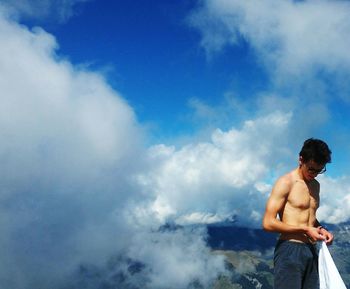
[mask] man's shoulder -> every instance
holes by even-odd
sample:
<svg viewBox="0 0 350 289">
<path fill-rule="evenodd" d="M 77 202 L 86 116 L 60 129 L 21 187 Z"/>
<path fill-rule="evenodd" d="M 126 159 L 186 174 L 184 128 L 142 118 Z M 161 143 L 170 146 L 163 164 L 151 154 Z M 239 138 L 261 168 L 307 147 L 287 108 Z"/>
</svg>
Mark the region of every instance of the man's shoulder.
<svg viewBox="0 0 350 289">
<path fill-rule="evenodd" d="M 284 185 L 291 186 L 293 184 L 294 178 L 292 172 L 290 172 L 280 177 L 277 181 L 277 183 L 282 184 L 280 185 Z"/>
<path fill-rule="evenodd" d="M 292 187 L 293 183 L 293 178 L 292 173 L 288 173 L 278 178 L 275 184 L 275 188 L 277 187 L 279 189 L 287 192 L 288 190 L 289 192 Z"/>
</svg>

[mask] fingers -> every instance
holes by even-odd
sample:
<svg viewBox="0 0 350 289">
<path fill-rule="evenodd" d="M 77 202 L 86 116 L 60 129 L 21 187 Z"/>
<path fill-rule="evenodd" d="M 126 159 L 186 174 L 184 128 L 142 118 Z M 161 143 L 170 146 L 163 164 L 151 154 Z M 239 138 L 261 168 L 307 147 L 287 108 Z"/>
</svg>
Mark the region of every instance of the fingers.
<svg viewBox="0 0 350 289">
<path fill-rule="evenodd" d="M 328 234 L 326 242 L 327 245 L 331 245 L 334 239 L 334 238 L 333 234 L 329 233 Z"/>
<path fill-rule="evenodd" d="M 320 228 L 310 227 L 309 226 L 307 233 L 308 237 L 310 238 L 312 242 L 316 242 L 316 241 L 320 240 L 321 232 L 320 233 Z"/>
<path fill-rule="evenodd" d="M 319 234 L 319 236 L 318 240 L 324 241 L 328 239 L 327 238 L 325 235 Z"/>
<path fill-rule="evenodd" d="M 334 237 L 332 233 L 328 232 L 324 227 L 317 227 L 320 228 L 321 234 L 325 236 L 325 241 L 327 245 L 331 245 L 333 241 Z"/>
<path fill-rule="evenodd" d="M 333 239 L 333 235 L 322 227 L 313 227 L 311 228 L 310 228 L 307 234 L 310 239 L 314 242 L 319 241 L 325 241 L 327 245 L 330 245 L 332 243 Z"/>
<path fill-rule="evenodd" d="M 333 234 L 332 234 L 323 228 L 322 233 L 325 237 L 325 242 L 327 245 L 331 245 L 333 241 L 334 237 Z"/>
<path fill-rule="evenodd" d="M 323 235 L 321 230 L 322 228 L 323 227 L 318 227 L 316 228 L 317 234 L 317 240 L 315 241 L 321 240 L 319 241 L 323 241 L 327 239 L 327 238 L 324 234 Z"/>
</svg>

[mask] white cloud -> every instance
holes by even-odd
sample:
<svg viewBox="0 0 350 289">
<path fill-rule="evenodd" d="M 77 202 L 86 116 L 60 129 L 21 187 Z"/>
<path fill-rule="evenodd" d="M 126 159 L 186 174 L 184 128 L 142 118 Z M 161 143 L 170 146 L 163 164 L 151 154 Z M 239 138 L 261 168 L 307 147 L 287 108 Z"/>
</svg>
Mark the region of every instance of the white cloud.
<svg viewBox="0 0 350 289">
<path fill-rule="evenodd" d="M 163 145 L 155 145 L 149 149 L 149 156 L 152 163 L 152 169 L 146 174 L 142 174 L 138 177 L 145 190 L 155 195 L 155 201 L 149 203 L 140 209 L 143 213 L 141 219 L 145 222 L 150 222 L 144 215 L 153 214 L 161 224 L 168 220 L 181 225 L 196 224 L 209 224 L 223 221 L 233 216 L 237 216 L 238 224 L 259 227 L 267 199 L 273 184 L 277 177 L 288 172 L 297 166 L 298 153 L 304 140 L 310 136 L 310 131 L 316 133 L 317 127 L 325 123 L 328 117 L 327 108 L 322 104 L 299 107 L 295 99 L 282 99 L 275 96 L 264 96 L 259 99 L 259 110 L 256 114 L 261 116 L 245 121 L 241 127 L 233 127 L 226 131 L 215 129 L 207 141 L 202 140 L 176 148 Z M 322 203 L 327 204 L 331 210 L 339 205 L 322 194 Z M 340 222 L 348 219 L 345 213 L 341 218 L 330 217 L 330 222 Z M 339 190 L 340 199 L 347 196 L 347 191 Z M 324 207 L 321 207 L 319 215 L 324 220 Z M 277 109 L 285 109 L 290 108 L 293 112 L 286 113 Z M 302 111 L 306 114 L 307 118 L 299 118 Z"/>
<path fill-rule="evenodd" d="M 320 221 L 322 221 L 335 224 L 348 221 L 350 218 L 350 191 L 349 184 L 350 180 L 349 176 L 344 176 L 337 178 L 331 178 L 324 176 L 320 177 L 321 185 L 321 200 L 320 207 L 318 211 L 318 217 Z"/>
<path fill-rule="evenodd" d="M 242 217 L 241 222 L 246 223 L 256 222 L 256 213 L 252 213 L 254 209 L 261 210 L 266 196 L 259 191 L 263 189 L 261 185 L 269 175 L 270 168 L 278 165 L 278 160 L 285 159 L 286 151 L 285 147 L 292 117 L 292 113 L 282 113 L 277 111 L 261 118 L 246 121 L 241 129 L 233 128 L 225 132 L 219 129 L 212 133 L 210 141 L 189 144 L 177 149 L 160 145 L 153 147 L 148 151 L 154 167 L 148 174 L 140 176 L 140 180 L 148 180 L 142 184 L 156 194 L 157 198 L 154 205 L 150 205 L 156 215 L 162 220 L 169 218 L 176 219 L 181 223 L 196 219 L 200 216 L 201 222 L 211 223 L 213 219 L 207 216 L 226 216 L 237 214 Z"/>
<path fill-rule="evenodd" d="M 100 74 L 77 69 L 67 61 L 58 57 L 55 52 L 58 46 L 54 37 L 39 28 L 30 30 L 0 15 L 0 167 L 2 172 L 0 176 L 0 256 L 0 288 L 53 288 L 82 263 L 102 264 L 113 254 L 124 253 L 146 264 L 144 280 L 148 280 L 153 288 L 164 288 L 165 284 L 182 287 L 195 279 L 204 284 L 209 282 L 219 273 L 224 271 L 222 259 L 211 255 L 205 244 L 205 231 L 187 229 L 171 232 L 158 230 L 160 225 L 169 220 L 185 225 L 195 223 L 211 223 L 237 215 L 242 224 L 259 224 L 267 195 L 272 169 L 283 170 L 292 158 L 291 146 L 301 138 L 295 138 L 295 127 L 308 122 L 295 117 L 296 109 L 286 102 L 281 110 L 269 107 L 268 103 L 276 103 L 274 98 L 265 98 L 259 106 L 267 108 L 244 122 L 241 127 L 233 127 L 229 130 L 215 129 L 208 140 L 185 145 L 179 148 L 160 144 L 144 150 L 142 140 L 143 132 L 135 117 L 133 110 L 118 93 L 112 90 Z M 313 109 L 313 122 L 319 119 Z M 216 114 L 204 108 L 203 113 Z M 317 107 L 316 112 L 322 111 L 323 107 Z"/>
<path fill-rule="evenodd" d="M 176 231 L 155 232 L 152 234 L 139 234 L 137 239 L 133 240 L 128 255 L 133 258 L 143 260 L 152 270 L 148 276 L 150 279 L 150 288 L 168 288 L 170 283 L 173 288 L 187 288 L 188 284 L 196 280 L 205 286 L 205 288 L 210 288 L 210 284 L 215 280 L 218 272 L 225 272 L 223 257 L 211 253 L 206 245 L 203 235 L 205 236 L 203 229 L 188 229 Z"/>
<path fill-rule="evenodd" d="M 183 215 L 178 218 L 175 220 L 176 224 L 182 225 L 201 224 L 211 224 L 215 223 L 222 222 L 233 217 L 229 214 L 223 215 L 214 214 L 212 213 L 194 212 L 187 215 Z"/>
<path fill-rule="evenodd" d="M 0 239 L 2 260 L 0 264 L 0 279 L 15 282 L 9 287 L 26 288 L 32 282 L 33 286 L 41 287 L 40 282 L 53 281 L 65 274 L 80 262 L 104 262 L 106 257 L 123 247 L 126 241 L 121 238 L 117 244 L 113 240 L 117 237 L 116 226 L 121 233 L 126 228 L 113 214 L 122 208 L 123 203 L 137 194 L 129 180 L 129 175 L 142 167 L 142 160 L 139 156 L 142 149 L 142 132 L 129 105 L 114 91 L 110 88 L 99 74 L 75 69 L 71 64 L 58 58 L 55 54 L 56 43 L 53 37 L 39 28 L 31 31 L 0 15 L 0 141 L 1 174 L 0 178 L 1 220 Z M 16 260 L 15 269 L 10 265 Z"/>
<path fill-rule="evenodd" d="M 135 183 L 135 178 L 152 169 L 153 162 L 145 159 L 146 152 L 143 147 L 143 131 L 136 119 L 133 110 L 117 92 L 112 90 L 99 73 L 77 69 L 67 61 L 58 57 L 55 52 L 58 46 L 54 37 L 39 28 L 29 30 L 0 14 L 0 161 L 0 204 L 0 288 L 59 288 L 69 281 L 72 273 L 79 269 L 79 264 L 92 264 L 99 267 L 114 255 L 129 253 L 148 266 L 145 277 L 152 280 L 153 288 L 163 288 L 164 281 L 182 285 L 196 278 L 204 284 L 224 269 L 222 259 L 210 255 L 203 239 L 205 232 L 165 233 L 153 234 L 152 230 L 162 224 L 144 204 L 154 204 L 155 194 L 149 193 L 146 179 L 139 178 L 139 183 Z M 170 277 L 175 270 L 179 275 L 181 267 L 186 267 L 180 278 Z M 175 259 L 166 266 L 162 262 L 165 253 L 170 262 L 173 254 Z M 158 147 L 162 154 L 171 153 L 171 149 Z M 148 222 L 138 222 L 143 216 L 147 216 Z M 187 253 L 193 254 L 197 258 L 192 261 Z M 142 248 L 138 255 L 133 253 L 137 248 Z M 159 251 L 154 242 L 163 245 Z M 164 275 L 168 279 L 159 279 Z"/>
<path fill-rule="evenodd" d="M 282 78 L 290 83 L 296 79 L 305 80 L 308 74 L 318 73 L 318 78 L 322 77 L 322 73 L 336 75 L 343 80 L 348 77 L 350 68 L 350 57 L 348 53 L 350 45 L 350 4 L 346 1 L 338 1 L 316 0 L 301 1 L 283 0 L 279 1 L 269 0 L 253 0 L 249 1 L 241 0 L 204 0 L 190 19 L 190 23 L 199 30 L 202 36 L 202 45 L 210 55 L 221 50 L 228 45 L 236 45 L 242 39 L 248 42 L 256 53 L 258 60 L 264 64 L 268 71 L 272 72 L 276 80 Z"/>
<path fill-rule="evenodd" d="M 10 14 L 18 18 L 32 19 L 39 20 L 54 20 L 62 23 L 66 21 L 75 14 L 74 8 L 80 3 L 86 2 L 90 0 L 31 0 L 30 2 L 25 0 L 4 0 L 1 4 Z"/>
</svg>

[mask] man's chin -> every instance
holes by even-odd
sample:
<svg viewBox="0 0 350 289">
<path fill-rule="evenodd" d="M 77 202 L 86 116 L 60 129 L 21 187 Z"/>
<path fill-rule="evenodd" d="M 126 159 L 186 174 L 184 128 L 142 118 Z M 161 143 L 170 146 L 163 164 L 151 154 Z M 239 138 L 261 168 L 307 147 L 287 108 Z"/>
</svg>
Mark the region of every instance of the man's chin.
<svg viewBox="0 0 350 289">
<path fill-rule="evenodd" d="M 315 176 L 307 176 L 306 179 L 307 181 L 311 181 L 315 179 Z"/>
</svg>

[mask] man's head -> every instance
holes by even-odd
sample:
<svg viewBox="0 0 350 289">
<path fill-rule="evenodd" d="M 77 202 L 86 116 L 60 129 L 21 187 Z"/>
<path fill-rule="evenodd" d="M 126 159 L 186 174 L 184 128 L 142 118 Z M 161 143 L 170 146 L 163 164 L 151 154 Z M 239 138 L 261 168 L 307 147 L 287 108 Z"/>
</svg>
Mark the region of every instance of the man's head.
<svg viewBox="0 0 350 289">
<path fill-rule="evenodd" d="M 331 151 L 328 146 L 324 141 L 318 139 L 310 138 L 305 141 L 301 150 L 299 154 L 299 162 L 301 167 L 304 167 L 303 171 L 303 175 L 308 179 L 312 179 L 319 174 L 325 172 L 325 165 L 331 162 Z"/>
</svg>

